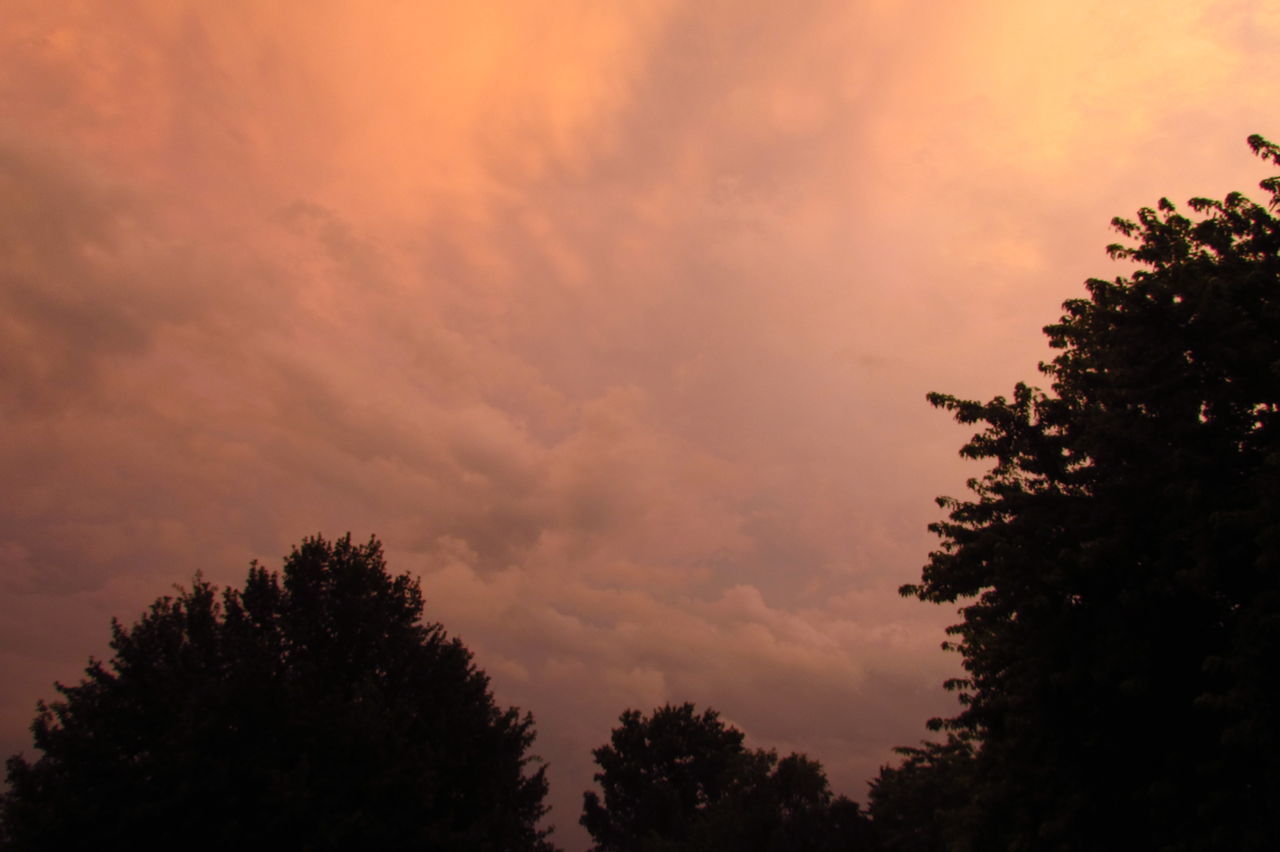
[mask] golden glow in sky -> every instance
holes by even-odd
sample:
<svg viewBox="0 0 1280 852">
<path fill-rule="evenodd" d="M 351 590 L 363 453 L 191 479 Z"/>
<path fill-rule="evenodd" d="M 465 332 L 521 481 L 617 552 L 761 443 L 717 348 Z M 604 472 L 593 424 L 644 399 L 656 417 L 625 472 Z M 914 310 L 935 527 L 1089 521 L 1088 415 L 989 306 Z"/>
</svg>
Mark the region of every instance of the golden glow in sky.
<svg viewBox="0 0 1280 852">
<path fill-rule="evenodd" d="M 199 569 L 217 583 L 239 582 L 251 557 L 272 564 L 306 534 L 381 536 L 393 569 L 421 574 L 430 616 L 461 636 L 493 678 L 499 701 L 535 712 L 562 846 L 584 845 L 576 822 L 594 748 L 624 708 L 687 700 L 716 707 L 756 745 L 805 751 L 825 764 L 836 789 L 860 800 L 874 771 L 951 704 L 940 685 L 957 663 L 937 649 L 953 613 L 896 596 L 927 558 L 936 494 L 960 492 L 970 471 L 955 456 L 966 435 L 923 402 L 930 389 L 988 398 L 1033 375 L 1045 350 L 1039 330 L 1088 277 L 1122 273 L 1104 257 L 1108 221 L 1158 199 L 1252 190 L 1266 173 L 1243 144 L 1248 133 L 1280 136 L 1280 15 L 1274 2 L 931 2 L 493 3 L 6 2 L 0 37 L 0 460 L 0 630 L 0 746 L 25 750 L 34 703 L 104 650 L 111 615 L 127 620 Z"/>
</svg>

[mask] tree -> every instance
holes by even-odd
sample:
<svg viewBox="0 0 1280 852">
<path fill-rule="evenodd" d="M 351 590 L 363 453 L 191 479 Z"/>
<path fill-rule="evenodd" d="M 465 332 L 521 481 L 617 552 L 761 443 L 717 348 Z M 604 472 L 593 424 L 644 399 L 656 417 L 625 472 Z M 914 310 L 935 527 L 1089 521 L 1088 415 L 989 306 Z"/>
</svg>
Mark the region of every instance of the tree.
<svg viewBox="0 0 1280 852">
<path fill-rule="evenodd" d="M 871 782 L 868 806 L 878 840 L 885 852 L 956 852 L 981 846 L 965 822 L 973 784 L 974 747 L 971 741 L 953 736 L 946 743 L 926 742 L 919 747 L 899 747 L 894 750 L 905 758 L 897 767 L 882 767 L 878 777 Z"/>
<path fill-rule="evenodd" d="M 8 849 L 133 847 L 142 836 L 154 847 L 207 848 L 241 845 L 311 850 L 361 848 L 456 850 L 551 850 L 537 821 L 544 815 L 545 768 L 526 753 L 534 738 L 532 716 L 495 706 L 486 678 L 458 638 L 449 638 L 439 624 L 421 622 L 423 599 L 418 583 L 407 575 L 388 576 L 378 540 L 354 546 L 348 536 L 331 543 L 318 536 L 292 550 L 281 575 L 252 563 L 243 590 L 228 588 L 221 595 L 198 575 L 191 589 L 161 598 L 130 628 L 113 621 L 110 664 L 92 660 L 78 686 L 57 686 L 62 699 L 40 707 L 32 728 L 40 759 L 10 758 L 2 818 Z"/>
<path fill-rule="evenodd" d="M 601 771 L 594 776 L 605 798 L 592 791 L 585 793 L 581 823 L 596 841 L 595 852 L 754 852 L 771 852 L 841 850 L 870 848 L 869 825 L 856 804 L 842 797 L 834 798 L 820 764 L 796 753 L 779 760 L 773 751 L 746 750 L 741 732 L 724 724 L 713 709 L 697 714 L 692 704 L 660 706 L 648 718 L 633 709 L 623 712 L 608 744 L 593 751 Z"/>
<path fill-rule="evenodd" d="M 961 450 L 965 457 L 993 462 L 968 500 L 940 499 L 949 518 L 930 527 L 943 539 L 917 583 L 901 591 L 938 604 L 964 601 L 953 647 L 963 655 L 966 677 L 948 684 L 961 695 L 958 715 L 931 724 L 977 745 L 967 824 L 984 849 L 1138 848 L 1155 849 L 1280 848 L 1273 810 L 1280 793 L 1280 702 L 1276 663 L 1280 656 L 1280 226 L 1273 212 L 1280 203 L 1280 177 L 1260 184 L 1272 196 L 1268 209 L 1234 192 L 1221 201 L 1192 198 L 1193 222 L 1167 201 L 1113 225 L 1133 244 L 1110 246 L 1109 253 L 1138 267 L 1129 277 L 1087 282 L 1089 298 L 1066 301 L 1061 321 L 1044 329 L 1058 356 L 1040 368 L 1053 382 L 1049 393 L 1019 383 L 1012 396 L 983 403 L 932 393 L 929 401 L 982 428 Z M 1256 135 L 1248 143 L 1262 159 L 1280 165 L 1280 148 Z"/>
</svg>

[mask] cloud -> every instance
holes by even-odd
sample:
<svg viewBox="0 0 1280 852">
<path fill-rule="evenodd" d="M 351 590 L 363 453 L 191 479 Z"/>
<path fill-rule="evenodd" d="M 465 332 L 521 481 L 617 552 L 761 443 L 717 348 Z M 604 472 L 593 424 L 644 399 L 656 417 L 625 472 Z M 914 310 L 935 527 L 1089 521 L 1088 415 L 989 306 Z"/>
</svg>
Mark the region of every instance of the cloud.
<svg viewBox="0 0 1280 852">
<path fill-rule="evenodd" d="M 936 493 L 959 493 L 970 470 L 954 456 L 965 435 L 922 402 L 929 389 L 989 397 L 1031 373 L 1045 351 L 1038 331 L 1087 275 L 1105 274 L 1106 221 L 1154 199 L 1250 188 L 1261 176 L 1241 142 L 1271 119 L 1279 22 L 1268 4 L 1204 2 L 1169 8 L 994 1 L 954 8 L 916 2 L 778 4 L 387 4 L 379 10 L 331 0 L 307 6 L 138 2 L 129 7 L 13 2 L 0 41 L 0 477 L 13 484 L 0 515 L 0 673 L 11 686 L 0 709 L 0 745 L 24 749 L 33 702 L 105 649 L 109 617 L 128 619 L 193 572 L 236 584 L 251 557 L 271 564 L 304 534 L 380 534 L 396 569 L 422 574 L 430 615 L 461 636 L 493 678 L 500 699 L 535 711 L 564 844 L 581 846 L 575 823 L 591 757 L 622 709 L 690 699 L 717 707 L 758 745 L 810 752 L 849 795 L 953 700 L 937 687 L 957 663 L 936 649 L 952 613 L 897 598 L 928 554 Z"/>
<path fill-rule="evenodd" d="M 128 259 L 121 243 L 128 225 L 111 191 L 68 172 L 75 168 L 9 145 L 0 148 L 0 258 L 0 313 L 4 323 L 1 388 L 11 405 L 43 409 L 88 386 L 102 360 L 139 351 L 146 346 L 152 316 L 175 308 L 158 292 L 135 287 L 126 301 L 120 292 Z"/>
</svg>

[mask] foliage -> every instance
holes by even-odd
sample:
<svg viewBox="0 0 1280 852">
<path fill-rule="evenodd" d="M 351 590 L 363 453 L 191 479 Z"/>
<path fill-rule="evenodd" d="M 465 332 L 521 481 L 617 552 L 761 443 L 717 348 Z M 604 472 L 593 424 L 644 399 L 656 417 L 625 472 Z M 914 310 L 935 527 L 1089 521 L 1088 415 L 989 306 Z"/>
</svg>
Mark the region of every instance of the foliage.
<svg viewBox="0 0 1280 852">
<path fill-rule="evenodd" d="M 738 852 L 771 852 L 841 850 L 870 848 L 869 825 L 856 804 L 842 797 L 834 798 L 820 764 L 796 753 L 779 760 L 774 752 L 744 748 L 742 732 L 723 724 L 713 709 L 697 714 L 692 704 L 658 707 L 648 718 L 631 709 L 622 714 L 608 744 L 593 751 L 601 771 L 594 776 L 605 797 L 587 791 L 581 821 L 596 841 L 595 852 Z"/>
<path fill-rule="evenodd" d="M 959 715 L 932 725 L 979 743 L 968 823 L 989 848 L 1280 848 L 1270 811 L 1280 792 L 1280 714 L 1275 663 L 1280 647 L 1280 227 L 1273 211 L 1280 203 L 1280 177 L 1260 184 L 1271 194 L 1270 210 L 1237 194 L 1188 202 L 1199 218 L 1186 218 L 1167 200 L 1113 225 L 1133 244 L 1110 246 L 1109 253 L 1138 267 L 1130 277 L 1087 282 L 1089 298 L 1066 301 L 1062 319 L 1044 330 L 1060 355 L 1040 368 L 1053 381 L 1051 394 L 1019 383 L 1012 396 L 981 403 L 933 393 L 929 401 L 982 428 L 961 450 L 965 457 L 993 462 L 968 500 L 940 499 L 949 519 L 932 526 L 943 542 L 924 569 L 922 581 L 901 591 L 938 604 L 963 600 L 962 622 L 951 628 L 968 676 L 950 684 L 962 700 Z M 1261 158 L 1280 165 L 1280 148 L 1255 135 L 1248 143 Z"/>
<path fill-rule="evenodd" d="M 886 852 L 948 852 L 978 845 L 966 820 L 973 787 L 974 746 L 970 741 L 952 735 L 946 743 L 926 742 L 920 747 L 900 747 L 894 750 L 905 758 L 897 767 L 882 767 L 878 777 L 872 781 L 869 796 L 869 811 L 879 841 Z"/>
<path fill-rule="evenodd" d="M 10 791 L 4 799 L 3 822 L 11 849 L 131 848 L 144 836 L 148 845 L 196 848 L 234 844 L 291 849 L 422 848 L 437 850 L 550 850 L 538 826 L 547 787 L 543 766 L 528 774 L 534 720 L 494 705 L 486 676 L 472 664 L 470 651 L 436 624 L 422 623 L 423 598 L 417 582 L 406 575 L 389 577 L 378 541 L 353 546 L 348 536 L 331 543 L 319 537 L 305 540 L 284 562 L 283 578 L 253 563 L 243 589 L 228 588 L 221 595 L 198 575 L 191 589 L 161 598 L 131 628 L 114 621 L 111 663 L 91 661 L 79 685 L 57 687 L 63 699 L 40 707 L 32 729 L 42 757 L 32 764 L 19 755 L 8 760 Z"/>
</svg>

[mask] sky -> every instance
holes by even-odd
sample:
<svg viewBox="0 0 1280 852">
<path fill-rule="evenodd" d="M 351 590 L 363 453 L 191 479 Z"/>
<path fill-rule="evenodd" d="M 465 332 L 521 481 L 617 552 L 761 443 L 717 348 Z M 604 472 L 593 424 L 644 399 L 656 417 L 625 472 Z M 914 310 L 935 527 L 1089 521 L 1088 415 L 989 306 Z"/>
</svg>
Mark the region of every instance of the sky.
<svg viewBox="0 0 1280 852">
<path fill-rule="evenodd" d="M 867 780 L 955 705 L 940 685 L 959 665 L 939 647 L 956 610 L 898 597 L 929 557 L 939 494 L 960 495 L 976 469 L 956 456 L 968 433 L 924 401 L 933 389 L 982 400 L 1007 392 L 1050 355 L 1041 332 L 1089 277 L 1123 274 L 1105 255 L 1110 219 L 1156 201 L 1252 190 L 1269 173 L 1244 145 L 1250 132 L 1280 138 L 1280 6 L 1261 0 L 1109 3 L 1096 0 L 841 0 L 837 2 L 348 2 L 0 0 L 0 611 L 0 751 L 32 753 L 27 726 L 55 680 L 75 682 L 90 655 L 106 656 L 111 616 L 130 623 L 155 599 L 195 575 L 238 586 L 252 558 L 274 567 L 304 535 L 380 537 L 392 570 L 421 576 L 429 617 L 468 644 L 500 703 L 532 711 L 549 773 L 556 839 L 571 852 L 587 845 L 577 822 L 592 756 L 624 709 L 687 701 L 716 708 L 755 745 L 820 759 L 837 791 L 865 802 Z"/>
</svg>

